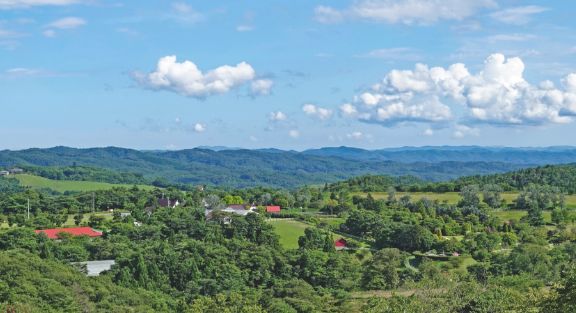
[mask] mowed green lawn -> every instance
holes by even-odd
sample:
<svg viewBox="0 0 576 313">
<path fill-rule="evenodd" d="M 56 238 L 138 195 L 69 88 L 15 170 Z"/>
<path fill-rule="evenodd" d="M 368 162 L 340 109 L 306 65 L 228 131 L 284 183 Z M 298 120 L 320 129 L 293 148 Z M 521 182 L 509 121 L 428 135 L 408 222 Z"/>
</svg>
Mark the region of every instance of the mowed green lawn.
<svg viewBox="0 0 576 313">
<path fill-rule="evenodd" d="M 299 237 L 303 236 L 305 229 L 312 226 L 295 220 L 281 219 L 274 219 L 269 222 L 274 226 L 275 233 L 279 236 L 279 241 L 282 246 L 286 249 L 294 249 L 298 248 L 298 241 Z"/>
<path fill-rule="evenodd" d="M 119 187 L 132 188 L 134 185 L 124 184 L 114 184 L 98 182 L 82 181 L 50 180 L 46 178 L 28 174 L 20 174 L 14 176 L 19 180 L 21 185 L 37 189 L 48 188 L 60 192 L 67 192 L 65 191 L 76 192 L 93 191 L 110 189 L 114 187 Z M 154 189 L 156 187 L 144 185 L 138 185 L 138 188 L 150 190 Z"/>
<path fill-rule="evenodd" d="M 399 198 L 405 195 L 411 196 L 412 200 L 416 201 L 422 198 L 426 198 L 433 201 L 437 200 L 441 202 L 446 201 L 450 204 L 456 204 L 461 198 L 457 192 L 438 193 L 426 192 L 397 192 L 395 197 Z M 501 194 L 506 203 L 511 204 L 518 196 L 518 192 L 507 192 Z M 576 195 L 567 195 L 565 199 L 566 199 L 566 205 L 569 207 L 576 207 Z M 370 194 L 376 199 L 386 199 L 389 195 L 385 192 L 375 192 Z M 355 193 L 362 195 L 367 195 L 367 193 Z"/>
<path fill-rule="evenodd" d="M 311 227 L 316 227 L 300 221 L 289 219 L 273 219 L 269 221 L 274 227 L 275 232 L 279 237 L 279 241 L 282 246 L 286 249 L 298 249 L 298 239 L 304 234 L 305 229 Z M 332 232 L 332 236 L 335 240 L 339 238 L 344 238 L 348 240 L 352 240 L 347 236 L 345 236 L 338 234 Z"/>
</svg>

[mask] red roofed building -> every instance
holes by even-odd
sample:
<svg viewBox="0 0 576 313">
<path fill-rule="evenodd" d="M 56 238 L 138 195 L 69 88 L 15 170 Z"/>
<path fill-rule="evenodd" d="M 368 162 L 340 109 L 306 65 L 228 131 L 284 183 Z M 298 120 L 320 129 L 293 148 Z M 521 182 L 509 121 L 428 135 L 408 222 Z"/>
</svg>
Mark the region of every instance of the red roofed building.
<svg viewBox="0 0 576 313">
<path fill-rule="evenodd" d="M 269 213 L 280 213 L 281 211 L 281 207 L 279 206 L 266 206 L 266 212 Z"/>
<path fill-rule="evenodd" d="M 59 228 L 40 230 L 35 230 L 35 234 L 45 233 L 48 238 L 53 239 L 59 239 L 58 233 L 65 233 L 69 234 L 73 236 L 79 236 L 98 237 L 102 236 L 102 232 L 96 231 L 89 227 L 77 227 L 75 228 Z"/>
<path fill-rule="evenodd" d="M 347 247 L 347 241 L 345 239 L 341 238 L 335 241 L 335 246 L 336 250 L 346 249 Z"/>
</svg>

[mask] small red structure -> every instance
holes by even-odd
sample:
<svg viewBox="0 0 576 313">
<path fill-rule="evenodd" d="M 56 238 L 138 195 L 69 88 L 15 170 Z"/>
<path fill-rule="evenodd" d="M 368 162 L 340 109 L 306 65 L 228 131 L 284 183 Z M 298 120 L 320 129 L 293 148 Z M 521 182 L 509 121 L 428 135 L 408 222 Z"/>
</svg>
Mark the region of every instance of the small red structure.
<svg viewBox="0 0 576 313">
<path fill-rule="evenodd" d="M 73 236 L 79 236 L 98 237 L 102 236 L 102 232 L 96 231 L 89 227 L 77 227 L 75 228 L 59 228 L 40 230 L 35 230 L 35 234 L 45 233 L 48 238 L 53 239 L 59 239 L 58 233 L 65 233 L 69 234 Z"/>
<path fill-rule="evenodd" d="M 280 213 L 281 211 L 281 207 L 279 206 L 266 206 L 266 212 L 269 213 Z"/>
<path fill-rule="evenodd" d="M 347 241 L 343 238 L 341 238 L 335 241 L 335 248 L 338 250 L 345 249 L 347 246 Z"/>
</svg>

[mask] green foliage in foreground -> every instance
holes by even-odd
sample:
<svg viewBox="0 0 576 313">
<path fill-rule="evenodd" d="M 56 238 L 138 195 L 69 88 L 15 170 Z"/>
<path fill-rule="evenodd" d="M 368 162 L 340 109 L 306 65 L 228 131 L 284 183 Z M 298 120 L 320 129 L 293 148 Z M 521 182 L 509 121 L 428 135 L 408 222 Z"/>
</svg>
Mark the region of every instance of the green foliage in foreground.
<svg viewBox="0 0 576 313">
<path fill-rule="evenodd" d="M 69 265 L 50 259 L 42 259 L 35 255 L 25 252 L 13 250 L 0 252 L 0 307 L 2 312 L 10 312 L 9 307 L 16 312 L 44 313 L 51 312 L 165 312 L 174 311 L 176 304 L 174 300 L 169 297 L 142 289 L 136 288 L 131 289 L 118 286 L 108 277 L 89 278 Z"/>
</svg>

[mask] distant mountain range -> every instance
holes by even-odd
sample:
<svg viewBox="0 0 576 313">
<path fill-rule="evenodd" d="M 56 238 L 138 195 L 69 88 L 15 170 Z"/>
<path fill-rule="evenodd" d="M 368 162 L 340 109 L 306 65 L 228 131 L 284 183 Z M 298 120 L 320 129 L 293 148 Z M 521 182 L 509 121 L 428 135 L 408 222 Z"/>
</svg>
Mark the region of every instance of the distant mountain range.
<svg viewBox="0 0 576 313">
<path fill-rule="evenodd" d="M 148 179 L 159 178 L 172 183 L 201 184 L 235 187 L 270 186 L 275 187 L 294 187 L 307 184 L 319 184 L 367 174 L 401 176 L 410 175 L 429 181 L 441 181 L 469 175 L 499 173 L 540 165 L 570 163 L 576 162 L 576 147 L 522 148 L 472 147 L 412 147 L 376 150 L 367 150 L 345 147 L 313 149 L 301 152 L 272 149 L 251 150 L 221 147 L 212 148 L 208 147 L 174 151 L 143 151 L 113 147 L 80 149 L 65 147 L 60 147 L 14 151 L 6 150 L 0 151 L 0 167 L 23 166 L 66 166 L 81 165 L 141 174 Z"/>
</svg>

